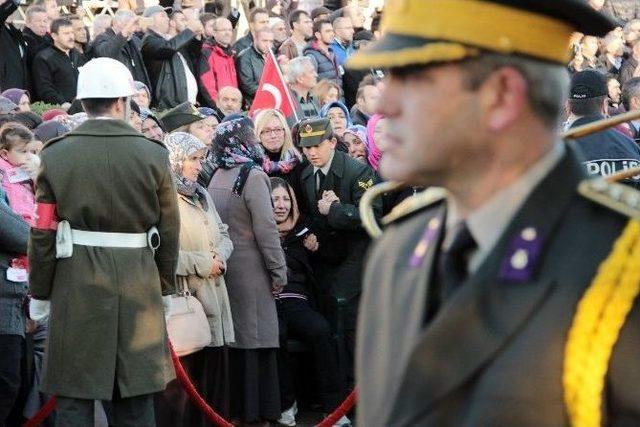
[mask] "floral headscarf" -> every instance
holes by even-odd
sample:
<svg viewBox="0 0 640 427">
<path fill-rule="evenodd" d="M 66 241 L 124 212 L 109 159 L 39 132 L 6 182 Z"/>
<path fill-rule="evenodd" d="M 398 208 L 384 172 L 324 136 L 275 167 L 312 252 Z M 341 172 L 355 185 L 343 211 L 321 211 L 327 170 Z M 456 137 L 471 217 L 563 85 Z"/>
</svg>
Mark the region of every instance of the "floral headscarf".
<svg viewBox="0 0 640 427">
<path fill-rule="evenodd" d="M 378 169 L 378 165 L 383 153 L 378 147 L 374 137 L 375 131 L 375 126 L 380 120 L 386 118 L 382 115 L 378 114 L 374 114 L 368 122 L 367 126 L 368 146 L 369 148 L 368 161 L 372 168 L 377 171 Z"/>
<path fill-rule="evenodd" d="M 263 160 L 264 153 L 256 137 L 252 121 L 245 117 L 234 119 L 235 120 L 224 121 L 218 125 L 214 139 L 213 146 L 213 163 L 215 168 L 231 169 L 238 166 L 242 166 L 234 184 L 232 190 L 233 194 L 240 197 L 245 185 L 251 169 L 256 168 L 261 169 Z"/>
<path fill-rule="evenodd" d="M 165 136 L 164 143 L 167 147 L 169 151 L 169 159 L 171 168 L 178 193 L 191 198 L 199 198 L 206 211 L 206 204 L 204 194 L 204 189 L 198 184 L 187 179 L 182 175 L 184 162 L 195 153 L 200 150 L 206 149 L 206 145 L 198 138 L 186 132 L 171 132 Z"/>
</svg>

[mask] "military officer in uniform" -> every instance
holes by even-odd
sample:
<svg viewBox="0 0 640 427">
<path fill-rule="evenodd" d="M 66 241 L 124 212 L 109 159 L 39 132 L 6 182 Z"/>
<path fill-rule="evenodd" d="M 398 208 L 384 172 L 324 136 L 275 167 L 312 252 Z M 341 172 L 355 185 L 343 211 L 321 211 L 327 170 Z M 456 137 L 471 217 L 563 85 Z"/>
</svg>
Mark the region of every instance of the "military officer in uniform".
<svg viewBox="0 0 640 427">
<path fill-rule="evenodd" d="M 155 426 L 152 393 L 164 390 L 166 383 L 175 377 L 169 352 L 163 309 L 163 297 L 175 293 L 174 281 L 178 252 L 179 217 L 175 189 L 168 165 L 168 152 L 160 142 L 147 139 L 127 124 L 129 97 L 135 93 L 131 74 L 123 64 L 110 58 L 97 58 L 80 69 L 77 94 L 90 118 L 71 133 L 47 143 L 41 153 L 42 165 L 37 180 L 36 198 L 38 218 L 29 240 L 30 290 L 36 301 L 34 311 L 42 310 L 50 302 L 49 334 L 45 355 L 42 391 L 58 396 L 56 425 L 67 427 L 93 425 L 94 400 L 112 400 L 115 426 Z"/>
<path fill-rule="evenodd" d="M 298 127 L 299 143 L 309 163 L 301 173 L 302 187 L 301 210 L 305 213 L 311 229 L 318 239 L 319 247 L 314 260 L 314 269 L 319 282 L 324 314 L 328 316 L 335 332 L 341 336 L 340 343 L 346 351 L 346 356 L 340 359 L 351 365 L 355 336 L 355 328 L 358 304 L 361 290 L 361 279 L 363 262 L 369 239 L 361 225 L 359 210 L 360 199 L 366 190 L 372 186 L 376 178 L 372 168 L 351 158 L 345 153 L 336 151 L 336 139 L 333 133 L 328 119 L 309 119 L 301 122 Z M 381 204 L 376 204 L 375 209 L 378 215 L 381 211 Z M 349 373 L 350 368 L 343 363 L 344 371 Z"/>
<path fill-rule="evenodd" d="M 358 426 L 438 426 L 540 427 L 601 425 L 620 426 L 640 425 L 640 370 L 636 366 L 640 349 L 640 311 L 631 305 L 638 285 L 638 223 L 582 196 L 576 189 L 586 177 L 575 152 L 560 140 L 556 131 L 568 84 L 566 67 L 568 39 L 573 31 L 601 37 L 614 28 L 615 23 L 580 0 L 389 0 L 383 18 L 384 38 L 351 58 L 346 65 L 357 69 L 385 67 L 391 70 L 377 110 L 388 118 L 388 136 L 381 167 L 383 177 L 412 185 L 437 186 L 392 213 L 388 226 L 368 255 L 358 327 L 356 370 L 359 387 Z M 639 195 L 612 187 L 618 204 Z M 608 296 L 619 295 L 626 303 L 607 306 Z M 604 191 L 609 184 L 600 179 L 586 185 Z M 596 333 L 598 324 L 605 325 L 607 333 Z"/>
</svg>

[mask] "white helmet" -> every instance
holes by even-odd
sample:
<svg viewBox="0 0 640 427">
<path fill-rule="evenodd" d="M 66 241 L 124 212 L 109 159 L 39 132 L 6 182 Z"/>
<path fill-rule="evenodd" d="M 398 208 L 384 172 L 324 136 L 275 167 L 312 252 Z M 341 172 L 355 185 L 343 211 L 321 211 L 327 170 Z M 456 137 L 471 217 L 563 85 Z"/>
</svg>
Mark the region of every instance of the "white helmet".
<svg viewBox="0 0 640 427">
<path fill-rule="evenodd" d="M 129 97 L 136 93 L 132 75 L 126 66 L 120 62 L 111 58 L 102 57 L 93 59 L 80 68 L 77 83 L 77 92 L 76 99 L 103 98 L 114 98 Z"/>
</svg>

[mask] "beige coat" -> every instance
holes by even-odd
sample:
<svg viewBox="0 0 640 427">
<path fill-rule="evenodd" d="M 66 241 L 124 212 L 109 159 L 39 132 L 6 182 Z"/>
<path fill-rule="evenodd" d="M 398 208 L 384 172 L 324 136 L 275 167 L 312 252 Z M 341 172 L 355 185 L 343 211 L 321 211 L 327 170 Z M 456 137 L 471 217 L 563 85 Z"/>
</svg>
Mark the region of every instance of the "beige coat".
<svg viewBox="0 0 640 427">
<path fill-rule="evenodd" d="M 206 212 L 200 203 L 195 203 L 189 198 L 179 194 L 178 199 L 181 220 L 179 261 L 177 270 L 179 290 L 183 289 L 186 284 L 190 290 L 202 304 L 210 325 L 212 338 L 211 347 L 218 347 L 235 341 L 231 311 L 225 281 L 223 276 L 215 278 L 209 276 L 213 263 L 214 252 L 223 259 L 225 265 L 233 250 L 233 244 L 229 237 L 227 225 L 222 222 L 208 193 L 206 193 L 208 208 Z"/>
</svg>

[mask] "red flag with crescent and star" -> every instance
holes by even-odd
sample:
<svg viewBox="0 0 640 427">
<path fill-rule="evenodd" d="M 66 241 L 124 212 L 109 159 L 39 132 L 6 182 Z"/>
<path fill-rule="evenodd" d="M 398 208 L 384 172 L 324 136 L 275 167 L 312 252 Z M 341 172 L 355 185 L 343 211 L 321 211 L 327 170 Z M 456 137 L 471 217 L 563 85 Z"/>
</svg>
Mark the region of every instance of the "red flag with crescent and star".
<svg viewBox="0 0 640 427">
<path fill-rule="evenodd" d="M 296 116 L 297 122 L 296 110 L 287 85 L 282 75 L 274 54 L 270 51 L 265 61 L 263 71 L 255 97 L 248 113 L 252 118 L 254 113 L 264 109 L 277 109 L 281 111 L 285 117 Z"/>
</svg>

